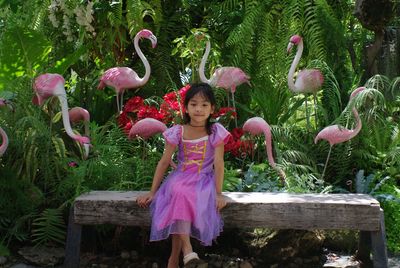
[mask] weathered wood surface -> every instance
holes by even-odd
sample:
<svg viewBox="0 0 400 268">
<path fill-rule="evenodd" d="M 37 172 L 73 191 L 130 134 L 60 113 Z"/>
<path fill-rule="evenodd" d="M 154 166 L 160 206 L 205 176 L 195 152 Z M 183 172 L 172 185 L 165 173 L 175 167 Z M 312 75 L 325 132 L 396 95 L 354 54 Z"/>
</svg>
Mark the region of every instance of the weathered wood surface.
<svg viewBox="0 0 400 268">
<path fill-rule="evenodd" d="M 277 193 L 240 193 L 226 192 L 227 206 L 221 211 L 226 227 L 264 227 L 280 229 L 350 229 L 368 231 L 380 231 L 380 206 L 377 200 L 366 194 L 299 194 Z M 84 225 L 107 224 L 134 226 L 150 226 L 150 216 L 149 209 L 142 209 L 135 203 L 137 196 L 145 192 L 94 191 L 76 198 L 74 206 L 74 218 L 76 223 Z"/>
</svg>

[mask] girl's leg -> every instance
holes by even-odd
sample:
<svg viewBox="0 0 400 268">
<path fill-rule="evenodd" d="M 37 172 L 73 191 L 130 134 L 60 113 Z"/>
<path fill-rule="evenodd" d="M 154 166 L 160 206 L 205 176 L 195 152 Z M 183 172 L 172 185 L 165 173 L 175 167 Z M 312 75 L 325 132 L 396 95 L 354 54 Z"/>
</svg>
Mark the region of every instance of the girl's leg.
<svg viewBox="0 0 400 268">
<path fill-rule="evenodd" d="M 186 234 L 180 234 L 179 236 L 181 241 L 181 245 L 183 256 L 185 256 L 190 253 L 193 252 L 192 246 L 190 240 L 190 236 Z"/>
<path fill-rule="evenodd" d="M 182 241 L 179 236 L 180 235 L 173 234 L 171 235 L 172 239 L 172 245 L 171 254 L 168 261 L 168 267 L 166 268 L 175 268 L 179 267 L 179 260 L 180 254 L 182 247 Z"/>
<path fill-rule="evenodd" d="M 204 261 L 199 259 L 199 258 L 197 254 L 193 252 L 192 246 L 190 240 L 190 236 L 181 234 L 182 235 L 179 235 L 181 241 L 182 251 L 184 258 L 184 262 L 185 268 L 207 268 L 208 264 Z"/>
</svg>

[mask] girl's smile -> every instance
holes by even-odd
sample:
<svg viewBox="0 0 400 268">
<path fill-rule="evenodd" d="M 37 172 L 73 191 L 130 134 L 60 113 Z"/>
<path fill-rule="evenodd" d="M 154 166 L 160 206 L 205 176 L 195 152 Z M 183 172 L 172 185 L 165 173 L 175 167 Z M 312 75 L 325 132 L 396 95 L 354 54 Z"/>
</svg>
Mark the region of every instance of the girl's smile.
<svg viewBox="0 0 400 268">
<path fill-rule="evenodd" d="M 190 121 L 191 125 L 195 126 L 200 125 L 205 125 L 205 123 L 211 114 L 214 110 L 214 108 L 211 104 L 204 96 L 200 94 L 196 94 L 193 98 L 191 98 L 186 108 L 186 112 L 187 112 L 191 120 Z"/>
</svg>

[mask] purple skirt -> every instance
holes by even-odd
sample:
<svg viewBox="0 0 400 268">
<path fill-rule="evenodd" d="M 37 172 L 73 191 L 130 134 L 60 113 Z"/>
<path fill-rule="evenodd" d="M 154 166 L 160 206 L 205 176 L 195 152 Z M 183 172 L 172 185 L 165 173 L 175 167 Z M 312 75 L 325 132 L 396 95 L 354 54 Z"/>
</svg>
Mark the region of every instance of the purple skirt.
<svg viewBox="0 0 400 268">
<path fill-rule="evenodd" d="M 170 174 L 159 188 L 151 205 L 152 223 L 151 230 L 150 241 L 156 241 L 166 239 L 171 234 L 187 234 L 197 239 L 204 245 L 211 245 L 213 240 L 219 235 L 223 228 L 223 222 L 219 213 L 216 207 L 216 201 L 215 180 L 213 172 L 203 173 L 199 173 L 191 171 L 181 171 L 178 169 Z"/>
</svg>

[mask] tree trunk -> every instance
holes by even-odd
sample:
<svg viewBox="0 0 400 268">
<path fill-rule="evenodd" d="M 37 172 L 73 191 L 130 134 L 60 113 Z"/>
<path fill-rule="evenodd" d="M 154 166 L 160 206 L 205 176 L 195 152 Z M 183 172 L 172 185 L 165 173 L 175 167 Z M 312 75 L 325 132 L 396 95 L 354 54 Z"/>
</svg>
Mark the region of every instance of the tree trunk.
<svg viewBox="0 0 400 268">
<path fill-rule="evenodd" d="M 362 82 L 364 82 L 370 77 L 378 73 L 381 71 L 378 66 L 380 66 L 379 59 L 376 57 L 382 53 L 381 49 L 384 41 L 385 33 L 385 29 L 387 25 L 393 16 L 394 15 L 393 4 L 392 0 L 357 0 L 355 5 L 354 14 L 359 20 L 363 27 L 375 32 L 375 39 L 373 43 L 367 46 L 365 50 L 365 58 L 364 62 L 365 72 L 362 78 Z"/>
<path fill-rule="evenodd" d="M 384 75 L 389 77 L 391 80 L 396 77 L 400 75 L 400 28 L 390 27 L 386 27 L 385 33 L 381 49 L 376 59 L 377 63 L 377 72 Z"/>
</svg>

